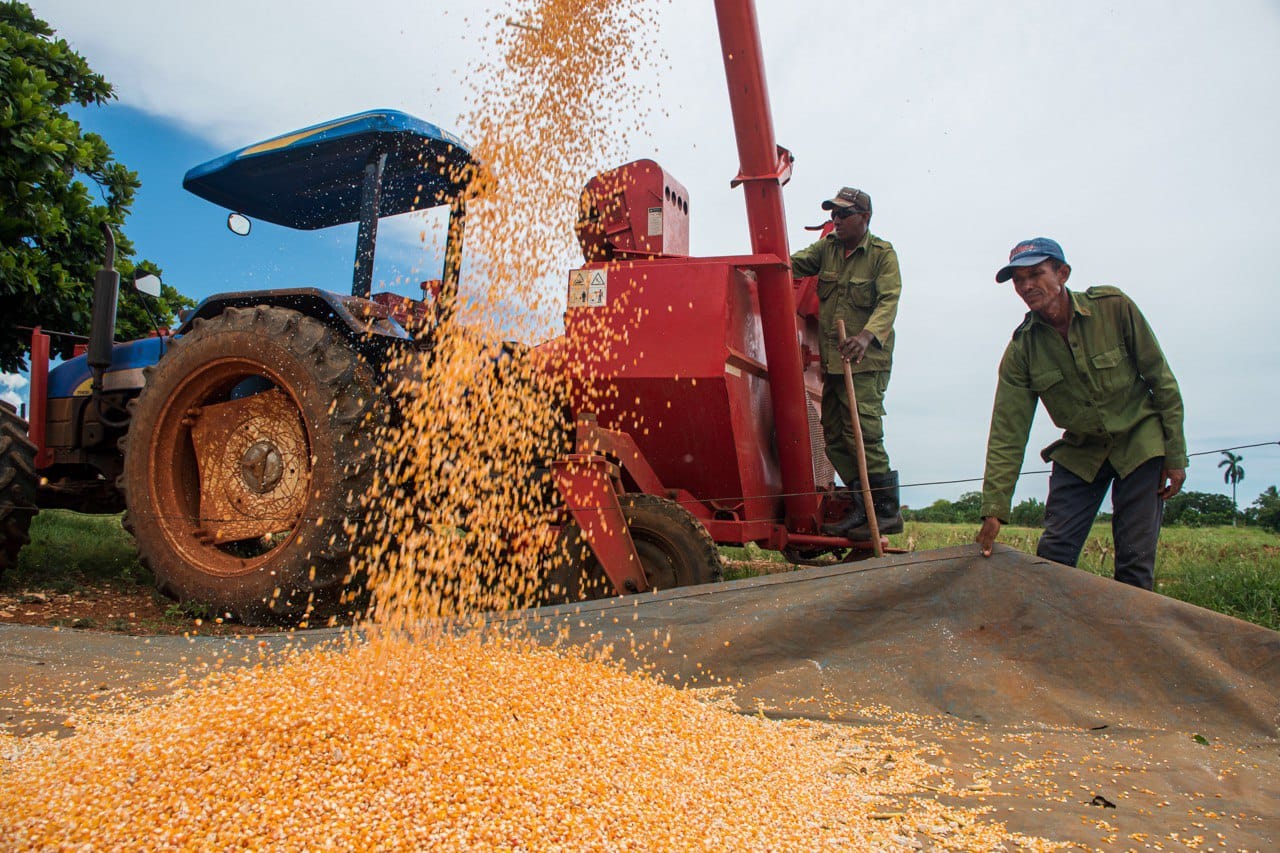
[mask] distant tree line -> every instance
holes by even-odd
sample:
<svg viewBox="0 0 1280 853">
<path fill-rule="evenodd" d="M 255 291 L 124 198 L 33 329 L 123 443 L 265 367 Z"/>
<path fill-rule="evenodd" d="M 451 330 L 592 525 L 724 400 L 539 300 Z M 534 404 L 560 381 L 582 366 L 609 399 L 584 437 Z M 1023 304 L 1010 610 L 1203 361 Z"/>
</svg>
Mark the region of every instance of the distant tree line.
<svg viewBox="0 0 1280 853">
<path fill-rule="evenodd" d="M 1165 503 L 1164 525 L 1195 527 L 1230 525 L 1235 521 L 1280 532 L 1280 494 L 1275 486 L 1270 486 L 1247 508 L 1240 512 L 1236 511 L 1231 496 L 1186 490 Z M 979 491 L 964 492 L 956 501 L 940 499 L 923 508 L 903 508 L 903 515 L 906 520 L 925 522 L 980 524 L 982 499 Z M 1046 504 L 1035 498 L 1027 498 L 1012 508 L 1009 522 L 1015 526 L 1043 527 Z M 1110 514 L 1102 513 L 1100 519 L 1108 519 Z"/>
</svg>

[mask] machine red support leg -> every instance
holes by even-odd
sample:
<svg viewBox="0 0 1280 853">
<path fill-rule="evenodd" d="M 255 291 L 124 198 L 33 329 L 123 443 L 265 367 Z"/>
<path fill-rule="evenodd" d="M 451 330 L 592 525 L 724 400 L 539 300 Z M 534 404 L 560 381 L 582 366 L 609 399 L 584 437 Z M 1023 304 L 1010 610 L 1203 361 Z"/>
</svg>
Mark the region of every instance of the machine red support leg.
<svg viewBox="0 0 1280 853">
<path fill-rule="evenodd" d="M 756 267 L 763 339 L 768 363 L 770 389 L 788 528 L 800 532 L 817 531 L 821 498 L 816 493 L 802 363 L 791 274 L 785 265 L 790 255 L 781 187 L 789 177 L 790 154 L 776 145 L 755 11 L 751 0 L 716 0 L 715 6 L 740 160 L 740 172 L 734 184 L 743 183 L 753 254 L 774 254 L 782 263 Z"/>
<path fill-rule="evenodd" d="M 37 326 L 32 330 L 30 373 L 29 384 L 28 436 L 36 448 L 35 465 L 37 469 L 48 467 L 52 462 L 52 454 L 46 443 L 46 421 L 50 348 L 50 337 L 42 332 L 41 327 Z"/>
<path fill-rule="evenodd" d="M 619 473 L 617 467 L 599 455 L 573 454 L 568 457 L 551 463 L 557 487 L 575 521 L 579 525 L 600 564 L 620 594 L 645 592 L 648 585 L 613 484 Z"/>
</svg>

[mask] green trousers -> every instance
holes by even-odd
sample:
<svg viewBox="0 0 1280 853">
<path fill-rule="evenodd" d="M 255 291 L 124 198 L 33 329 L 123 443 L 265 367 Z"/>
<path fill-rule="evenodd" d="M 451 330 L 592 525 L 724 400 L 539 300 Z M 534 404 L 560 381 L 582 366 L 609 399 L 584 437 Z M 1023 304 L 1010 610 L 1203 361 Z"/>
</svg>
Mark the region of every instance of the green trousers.
<svg viewBox="0 0 1280 853">
<path fill-rule="evenodd" d="M 842 481 L 847 485 L 856 485 L 860 479 L 854 430 L 850 416 L 849 402 L 843 374 L 828 374 L 824 377 L 821 420 L 824 433 L 826 454 Z M 884 435 L 882 419 L 885 412 L 883 402 L 890 376 L 888 371 L 854 373 L 853 378 L 859 418 L 863 436 L 868 475 L 888 474 L 892 469 L 884 446 Z"/>
</svg>

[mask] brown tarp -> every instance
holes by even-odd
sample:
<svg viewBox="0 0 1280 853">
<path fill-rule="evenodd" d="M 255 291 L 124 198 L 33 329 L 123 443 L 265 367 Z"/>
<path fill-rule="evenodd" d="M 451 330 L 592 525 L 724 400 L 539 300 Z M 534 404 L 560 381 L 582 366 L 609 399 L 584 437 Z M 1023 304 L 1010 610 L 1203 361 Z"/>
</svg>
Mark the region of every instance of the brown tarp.
<svg viewBox="0 0 1280 853">
<path fill-rule="evenodd" d="M 1031 722 L 1088 729 L 1101 726 L 1201 733 L 1240 739 L 1276 737 L 1280 720 L 1280 634 L 1241 621 L 998 546 L 991 558 L 981 558 L 974 545 L 655 594 L 647 600 L 613 599 L 586 606 L 554 608 L 540 613 L 570 613 L 571 638 L 580 641 L 599 631 L 609 640 L 651 641 L 655 630 L 671 637 L 671 648 L 653 658 L 663 671 L 687 681 L 707 671 L 741 684 L 742 703 L 782 709 L 791 699 L 829 696 L 848 704 L 885 703 L 902 710 L 1004 725 Z"/>
<path fill-rule="evenodd" d="M 806 717 L 884 731 L 935 749 L 935 763 L 953 778 L 974 783 L 964 792 L 919 795 L 981 808 L 1017 831 L 1107 849 L 1148 848 L 1280 849 L 1280 634 L 999 546 L 987 560 L 968 546 L 714 585 L 494 617 L 494 623 L 526 625 L 542 637 L 611 644 L 620 657 L 652 667 L 671 683 L 702 687 L 731 684 L 738 708 L 777 717 Z M 148 682 L 161 689 L 182 670 L 255 656 L 260 640 L 137 638 L 0 626 L 0 715 L 10 732 L 43 714 L 50 722 L 95 691 Z M 323 641 L 334 632 L 318 631 L 267 643 Z"/>
</svg>

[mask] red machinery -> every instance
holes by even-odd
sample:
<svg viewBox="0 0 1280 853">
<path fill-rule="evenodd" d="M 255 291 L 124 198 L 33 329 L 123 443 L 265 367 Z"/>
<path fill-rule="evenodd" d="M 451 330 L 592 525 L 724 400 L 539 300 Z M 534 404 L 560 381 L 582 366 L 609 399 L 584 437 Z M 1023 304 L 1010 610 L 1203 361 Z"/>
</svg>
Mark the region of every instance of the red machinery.
<svg viewBox="0 0 1280 853">
<path fill-rule="evenodd" d="M 817 362 L 817 314 L 797 314 L 797 285 L 791 277 L 781 188 L 790 177 L 791 154 L 775 143 L 754 8 L 749 0 L 717 0 L 716 9 L 741 166 L 731 185 L 744 187 L 753 254 L 711 258 L 688 258 L 688 203 L 686 190 L 652 160 L 637 161 L 596 177 L 584 189 L 579 235 L 587 265 L 570 272 L 566 335 L 547 347 L 570 373 L 580 372 L 572 404 L 577 417 L 575 453 L 552 465 L 569 513 L 592 549 L 582 569 L 605 573 L 619 592 L 645 590 L 656 573 L 681 584 L 710 580 L 712 571 L 675 565 L 697 543 L 678 543 L 680 526 L 704 528 L 718 544 L 756 543 L 797 557 L 872 545 L 819 534 L 827 510 L 837 516 L 832 469 L 824 454 L 819 415 L 822 376 L 804 368 Z"/>
</svg>

